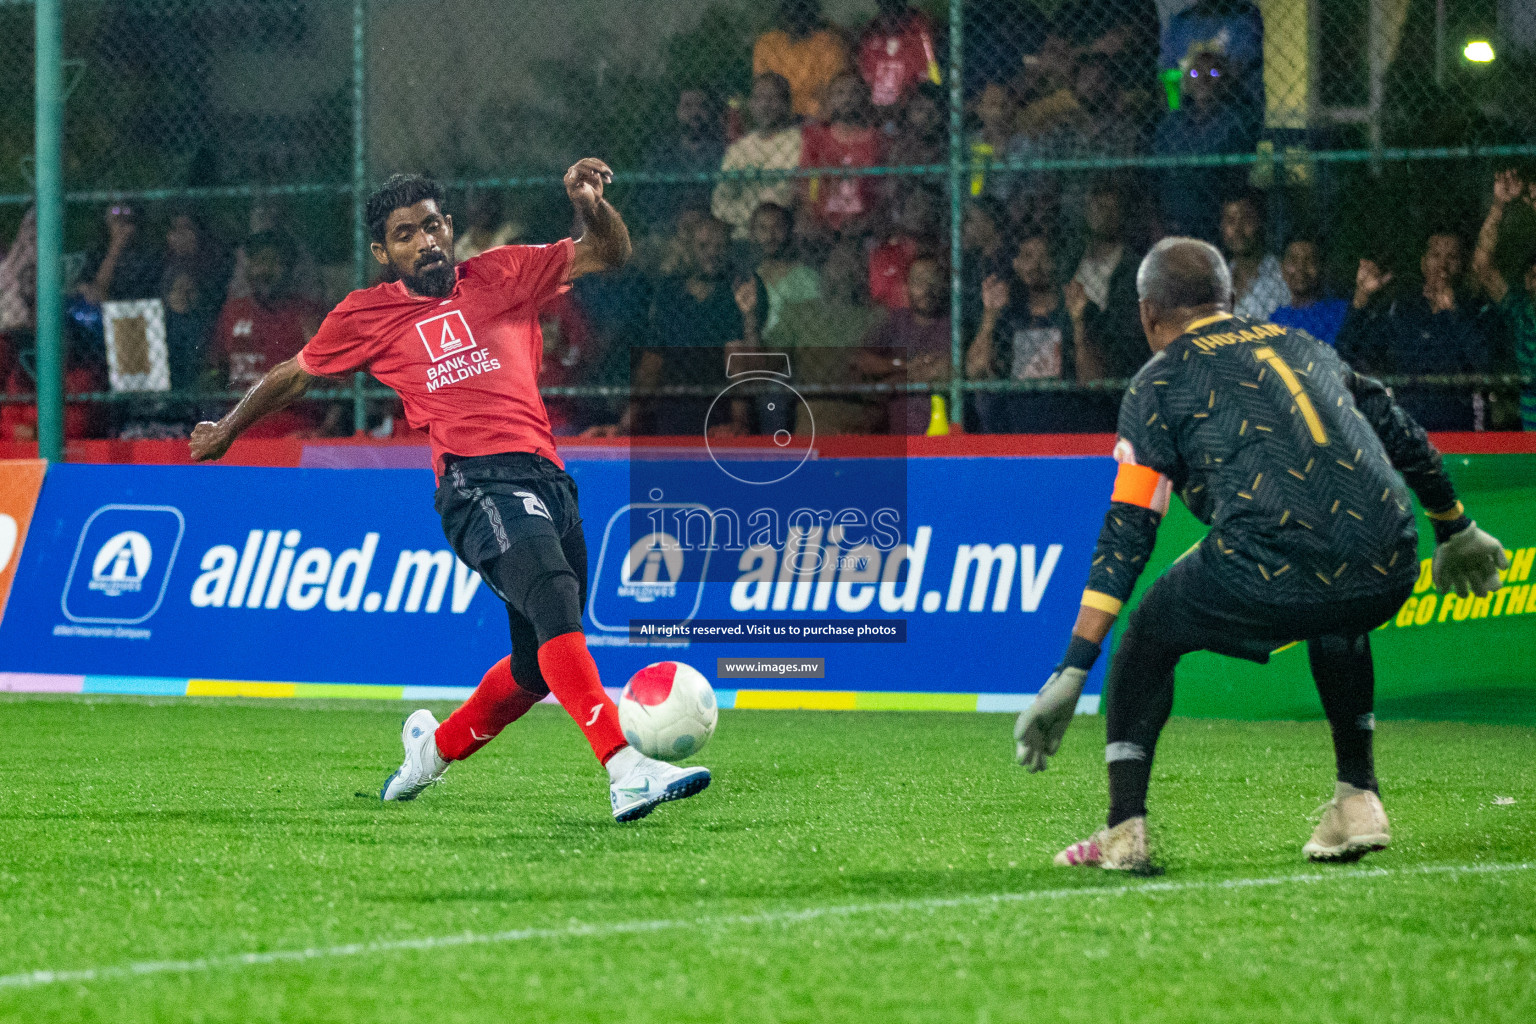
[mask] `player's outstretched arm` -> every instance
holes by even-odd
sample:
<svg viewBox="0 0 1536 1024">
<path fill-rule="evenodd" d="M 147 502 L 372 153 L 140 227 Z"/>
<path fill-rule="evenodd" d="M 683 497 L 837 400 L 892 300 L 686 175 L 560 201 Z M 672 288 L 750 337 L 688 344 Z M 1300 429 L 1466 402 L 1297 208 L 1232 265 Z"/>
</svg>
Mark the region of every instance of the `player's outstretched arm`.
<svg viewBox="0 0 1536 1024">
<path fill-rule="evenodd" d="M 584 230 L 581 238 L 575 241 L 575 254 L 566 276 L 567 281 L 592 273 L 618 268 L 627 263 L 632 253 L 632 247 L 627 227 L 617 210 L 603 198 L 603 189 L 612 179 L 612 172 L 606 163 L 595 158 L 584 158 L 570 168 L 563 179 L 567 193 L 581 220 Z"/>
<path fill-rule="evenodd" d="M 1441 592 L 1454 592 L 1464 597 L 1469 593 L 1481 596 L 1500 587 L 1499 572 L 1509 564 L 1502 544 L 1469 519 L 1444 468 L 1441 456 L 1420 425 L 1394 401 L 1381 382 L 1346 368 L 1344 377 L 1358 408 L 1381 441 L 1393 465 L 1403 477 L 1425 509 L 1434 527 L 1437 545 L 1432 564 L 1432 579 Z"/>
<path fill-rule="evenodd" d="M 236 438 L 246 429 L 262 417 L 286 407 L 305 393 L 315 378 L 301 369 L 296 359 L 290 359 L 275 367 L 245 394 L 237 405 L 218 422 L 199 422 L 194 429 L 190 441 L 190 450 L 193 461 L 217 460 L 223 456 Z"/>
<path fill-rule="evenodd" d="M 1031 704 L 1020 715 L 1015 724 L 1016 760 L 1032 772 L 1042 771 L 1058 749 L 1075 712 L 1090 670 L 1101 653 L 1101 645 L 1115 623 L 1125 600 L 1129 597 L 1155 544 L 1157 530 L 1166 511 L 1170 486 L 1164 476 L 1146 467 L 1123 463 L 1096 549 L 1087 588 L 1065 654 Z"/>
</svg>

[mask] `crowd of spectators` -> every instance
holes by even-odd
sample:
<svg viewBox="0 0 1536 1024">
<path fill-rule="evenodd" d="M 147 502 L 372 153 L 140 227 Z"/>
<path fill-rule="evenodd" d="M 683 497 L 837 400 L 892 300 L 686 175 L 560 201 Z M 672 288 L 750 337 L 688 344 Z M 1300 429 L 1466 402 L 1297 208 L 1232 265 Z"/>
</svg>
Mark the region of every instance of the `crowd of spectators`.
<svg viewBox="0 0 1536 1024">
<path fill-rule="evenodd" d="M 774 28 L 754 41 L 750 95 L 729 98 L 695 87 L 678 92 L 670 127 L 656 133 L 637 170 L 724 176 L 638 186 L 618 201 L 637 228 L 637 260 L 621 272 L 582 279 L 544 312 L 544 386 L 605 385 L 610 397 L 548 397 L 558 434 L 697 434 L 701 424 L 723 435 L 805 430 L 813 416 L 817 433 L 920 432 L 930 424 L 928 386 L 946 393 L 958 310 L 962 374 L 971 381 L 1032 382 L 1030 390 L 975 390 L 964 411 L 968 429 L 989 432 L 1114 430 L 1119 392 L 1098 382 L 1128 379 L 1149 355 L 1139 318 L 1134 274 L 1147 247 L 1170 233 L 1213 241 L 1229 258 L 1237 314 L 1307 330 L 1365 371 L 1393 377 L 1536 371 L 1536 262 L 1507 221 L 1536 218 L 1536 188 L 1507 171 L 1493 184 L 1491 208 L 1470 258 L 1455 225 L 1428 233 L 1420 258 L 1329 252 L 1327 236 L 1275 228 L 1274 197 L 1251 189 L 1247 167 L 1191 165 L 1136 172 L 1000 172 L 993 162 L 1089 156 L 1203 156 L 1251 152 L 1264 129 L 1263 18 L 1249 0 L 1199 0 L 1163 22 L 1152 0 L 1066 0 L 1045 18 L 1025 0 L 967 5 L 993 31 L 968 35 L 964 97 L 969 194 L 963 208 L 958 306 L 951 303 L 949 203 L 940 169 L 951 157 L 941 28 L 905 0 L 880 0 L 873 20 L 852 30 L 827 22 L 817 0 L 782 0 Z M 102 246 L 88 257 L 69 300 L 68 391 L 105 390 L 101 303 L 157 297 L 163 305 L 173 395 L 240 391 L 301 346 L 338 295 L 323 288 L 320 268 L 269 204 L 256 204 L 243 241 L 223 248 L 189 210 L 169 210 L 157 232 L 126 206 L 106 211 Z M 28 274 L 33 234 L 27 221 L 0 266 L 0 388 L 13 395 L 30 393 Z M 142 400 L 68 407 L 71 435 L 180 436 L 219 399 Z M 705 391 L 726 386 L 729 355 L 763 349 L 791 353 L 792 382 L 813 386 L 798 412 L 744 399 L 715 404 Z M 1431 430 L 1498 426 L 1484 386 L 1399 387 L 1399 399 Z M 455 197 L 458 259 L 522 238 L 529 231 L 489 191 Z M 257 426 L 267 436 L 351 433 L 351 409 L 317 402 Z M 0 405 L 0 440 L 27 439 L 35 430 L 35 411 L 24 402 Z M 1329 261 L 1356 266 L 1352 293 L 1330 293 Z M 699 394 L 657 400 L 624 396 L 660 385 L 694 385 Z M 387 404 L 371 411 L 370 425 L 383 434 L 404 429 Z M 1518 406 L 1526 428 L 1536 430 L 1536 389 L 1527 386 Z M 901 385 L 895 393 L 834 389 L 870 384 Z"/>
</svg>

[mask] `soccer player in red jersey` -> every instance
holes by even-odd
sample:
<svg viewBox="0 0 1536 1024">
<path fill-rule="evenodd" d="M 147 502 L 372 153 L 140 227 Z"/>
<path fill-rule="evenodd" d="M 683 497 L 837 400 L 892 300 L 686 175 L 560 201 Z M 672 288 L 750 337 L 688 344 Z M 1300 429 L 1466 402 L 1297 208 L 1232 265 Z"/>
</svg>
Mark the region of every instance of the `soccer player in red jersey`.
<svg viewBox="0 0 1536 1024">
<path fill-rule="evenodd" d="M 469 700 L 440 725 L 425 708 L 409 715 L 403 728 L 405 760 L 380 791 L 384 801 L 413 799 L 455 761 L 468 757 L 550 692 L 574 718 L 609 774 L 613 815 L 619 822 L 642 818 L 662 802 L 693 796 L 712 779 L 706 768 L 681 768 L 647 758 L 625 742 L 614 702 L 606 696 L 580 626 L 587 584 L 587 554 L 575 487 L 556 452 L 536 380 L 543 347 L 538 314 L 572 279 L 625 264 L 632 250 L 624 220 L 602 195 L 612 173 L 603 161 L 587 158 L 572 166 L 564 177 L 565 188 L 585 229 L 581 238 L 544 246 L 502 246 L 455 265 L 452 218 L 442 211 L 443 189 L 431 179 L 396 174 L 368 199 L 366 211 L 373 253 L 390 280 L 352 293 L 333 310 L 297 356 L 271 369 L 221 421 L 198 423 L 190 442 L 197 461 L 219 458 L 247 426 L 298 399 L 315 380 L 365 369 L 400 395 L 410 425 L 428 430 L 438 482 L 435 504 L 451 546 L 508 606 L 513 654 L 490 668 Z"/>
</svg>

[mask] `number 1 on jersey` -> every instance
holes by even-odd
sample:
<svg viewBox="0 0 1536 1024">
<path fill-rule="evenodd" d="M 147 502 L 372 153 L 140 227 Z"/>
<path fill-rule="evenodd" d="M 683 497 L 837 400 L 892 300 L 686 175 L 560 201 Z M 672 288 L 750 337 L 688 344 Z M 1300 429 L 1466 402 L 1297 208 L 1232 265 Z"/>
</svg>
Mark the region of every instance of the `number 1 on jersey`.
<svg viewBox="0 0 1536 1024">
<path fill-rule="evenodd" d="M 1272 348 L 1266 346 L 1253 350 L 1255 358 L 1267 364 L 1275 371 L 1287 388 L 1296 404 L 1310 432 L 1314 443 L 1322 447 L 1328 443 L 1328 437 L 1321 420 L 1309 396 L 1294 372 Z"/>
</svg>

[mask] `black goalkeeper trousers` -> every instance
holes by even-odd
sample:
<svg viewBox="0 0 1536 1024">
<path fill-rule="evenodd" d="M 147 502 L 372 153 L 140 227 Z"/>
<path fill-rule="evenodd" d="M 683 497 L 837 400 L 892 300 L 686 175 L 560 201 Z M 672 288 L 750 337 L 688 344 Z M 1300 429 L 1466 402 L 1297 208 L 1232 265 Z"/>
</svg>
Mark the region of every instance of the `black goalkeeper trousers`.
<svg viewBox="0 0 1536 1024">
<path fill-rule="evenodd" d="M 1148 589 L 1132 614 L 1115 651 L 1106 682 L 1107 759 L 1114 789 L 1115 764 L 1129 762 L 1147 771 L 1173 705 L 1175 665 L 1184 654 L 1203 649 L 1264 664 L 1275 650 L 1297 641 L 1307 642 L 1310 666 L 1335 739 L 1341 777 L 1367 789 L 1375 785 L 1369 764 L 1369 733 L 1373 729 L 1374 677 L 1368 634 L 1395 614 L 1413 588 L 1412 578 L 1370 597 L 1343 602 L 1279 606 L 1255 603 L 1234 595 L 1209 569 L 1199 548 L 1174 565 Z M 1144 813 L 1144 781 L 1141 796 L 1131 793 L 1120 817 Z"/>
</svg>

